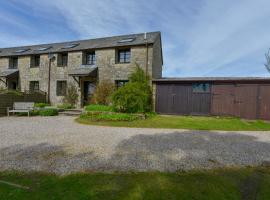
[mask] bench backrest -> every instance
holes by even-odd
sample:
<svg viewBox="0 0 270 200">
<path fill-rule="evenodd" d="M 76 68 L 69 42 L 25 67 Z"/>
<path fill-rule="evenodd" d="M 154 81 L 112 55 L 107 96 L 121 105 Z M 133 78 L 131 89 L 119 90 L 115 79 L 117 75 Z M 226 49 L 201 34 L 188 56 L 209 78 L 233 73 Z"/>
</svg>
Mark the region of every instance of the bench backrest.
<svg viewBox="0 0 270 200">
<path fill-rule="evenodd" d="M 30 110 L 34 108 L 34 102 L 14 102 L 14 104 L 13 108 L 16 110 Z"/>
</svg>

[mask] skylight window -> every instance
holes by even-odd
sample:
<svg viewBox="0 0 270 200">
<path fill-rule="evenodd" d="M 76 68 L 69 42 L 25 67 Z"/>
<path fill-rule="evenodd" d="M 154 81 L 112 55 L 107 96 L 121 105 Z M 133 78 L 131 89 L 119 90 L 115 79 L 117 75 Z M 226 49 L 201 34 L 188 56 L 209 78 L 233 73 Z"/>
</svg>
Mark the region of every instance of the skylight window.
<svg viewBox="0 0 270 200">
<path fill-rule="evenodd" d="M 53 47 L 50 47 L 52 46 L 48 47 L 41 47 L 38 49 L 36 50 L 39 51 L 45 51 Z"/>
<path fill-rule="evenodd" d="M 73 43 L 72 44 L 68 44 L 65 46 L 61 48 L 63 49 L 68 49 L 73 48 L 79 45 L 79 43 Z"/>
<path fill-rule="evenodd" d="M 20 49 L 13 52 L 16 53 L 23 53 L 31 49 Z"/>
<path fill-rule="evenodd" d="M 135 40 L 135 38 L 127 38 L 123 39 L 117 42 L 120 43 L 126 43 L 131 42 Z"/>
</svg>

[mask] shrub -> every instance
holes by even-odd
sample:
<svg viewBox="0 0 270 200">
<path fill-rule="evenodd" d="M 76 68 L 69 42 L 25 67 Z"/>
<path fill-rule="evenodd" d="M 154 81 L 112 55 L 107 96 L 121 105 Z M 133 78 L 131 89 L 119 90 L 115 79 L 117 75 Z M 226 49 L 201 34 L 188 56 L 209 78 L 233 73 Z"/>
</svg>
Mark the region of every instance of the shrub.
<svg viewBox="0 0 270 200">
<path fill-rule="evenodd" d="M 14 90 L 2 89 L 4 90 L 0 90 L 0 94 L 13 94 L 18 96 L 22 96 L 23 94 L 24 93 L 18 90 Z"/>
<path fill-rule="evenodd" d="M 34 107 L 39 108 L 43 108 L 47 106 L 51 106 L 49 104 L 45 103 L 36 103 L 35 102 Z"/>
<path fill-rule="evenodd" d="M 93 95 L 92 102 L 92 103 L 97 104 L 107 105 L 111 103 L 111 98 L 110 98 L 115 89 L 115 86 L 111 82 L 107 80 L 104 80 L 98 84 L 95 91 Z"/>
<path fill-rule="evenodd" d="M 75 106 L 71 104 L 67 103 L 64 103 L 60 105 L 57 105 L 57 108 L 66 110 L 67 109 L 71 109 L 75 108 Z"/>
<path fill-rule="evenodd" d="M 58 115 L 58 110 L 54 108 L 50 108 L 48 109 L 40 110 L 39 113 L 40 116 L 54 116 Z"/>
<path fill-rule="evenodd" d="M 131 113 L 142 112 L 147 112 L 151 111 L 152 105 L 151 106 L 152 102 L 151 87 L 149 85 L 149 77 L 145 75 L 144 71 L 140 68 L 138 66 L 136 70 L 130 77 L 130 81 L 124 86 L 120 88 L 115 92 L 114 92 L 112 96 L 113 106 L 116 111 Z"/>
<path fill-rule="evenodd" d="M 101 105 L 95 104 L 91 104 L 85 107 L 86 112 L 87 111 L 99 111 L 103 112 L 101 111 L 105 112 L 104 111 L 108 112 L 112 112 L 113 111 L 113 107 L 111 106 Z"/>
<path fill-rule="evenodd" d="M 141 118 L 137 115 L 125 113 L 113 113 L 95 112 L 90 112 L 86 114 L 84 114 L 80 117 L 83 118 L 89 119 L 93 121 L 132 121 L 140 119 Z"/>
<path fill-rule="evenodd" d="M 74 84 L 70 84 L 69 86 L 68 84 L 66 96 L 63 98 L 63 102 L 66 104 L 70 104 L 74 106 L 75 106 L 78 101 L 78 97 L 79 97 L 77 90 L 77 89 Z"/>
</svg>

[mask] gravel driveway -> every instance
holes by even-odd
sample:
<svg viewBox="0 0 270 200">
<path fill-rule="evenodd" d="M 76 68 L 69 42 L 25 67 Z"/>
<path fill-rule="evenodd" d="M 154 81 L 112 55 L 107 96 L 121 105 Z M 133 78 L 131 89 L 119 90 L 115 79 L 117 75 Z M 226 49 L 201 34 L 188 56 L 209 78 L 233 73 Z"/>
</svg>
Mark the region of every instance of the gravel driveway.
<svg viewBox="0 0 270 200">
<path fill-rule="evenodd" d="M 73 117 L 59 116 L 57 117 L 20 117 L 0 118 L 0 170 L 8 170 L 12 169 L 21 170 L 30 170 L 52 172 L 59 174 L 65 174 L 73 172 L 82 171 L 144 171 L 151 170 L 166 171 L 187 170 L 197 168 L 211 168 L 227 166 L 246 166 L 266 164 L 270 164 L 270 132 L 239 132 L 195 131 L 164 129 L 114 128 L 82 125 L 75 122 Z"/>
</svg>

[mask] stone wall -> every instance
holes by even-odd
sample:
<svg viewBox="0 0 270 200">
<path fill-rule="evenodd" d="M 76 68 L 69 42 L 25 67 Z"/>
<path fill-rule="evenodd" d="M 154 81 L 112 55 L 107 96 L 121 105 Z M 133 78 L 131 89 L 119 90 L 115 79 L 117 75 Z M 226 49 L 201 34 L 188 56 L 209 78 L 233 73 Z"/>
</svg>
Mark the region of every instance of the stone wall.
<svg viewBox="0 0 270 200">
<path fill-rule="evenodd" d="M 0 58 L 0 71 L 3 71 L 8 68 L 9 60 L 8 58 Z M 0 89 L 2 89 L 6 87 L 5 82 L 4 84 L 1 80 L 0 83 Z M 4 81 L 6 81 L 5 78 L 0 78 Z"/>
<path fill-rule="evenodd" d="M 54 54 L 55 58 L 51 65 L 50 97 L 51 104 L 56 105 L 62 103 L 63 97 L 56 94 L 57 81 L 63 80 L 67 81 L 67 85 L 74 84 L 78 91 L 79 96 L 78 107 L 82 106 L 83 96 L 83 81 L 88 80 L 95 82 L 104 80 L 108 80 L 115 84 L 115 80 L 127 80 L 136 67 L 138 65 L 145 70 L 146 68 L 146 60 L 147 50 L 145 45 L 139 46 L 131 47 L 131 63 L 120 64 L 116 62 L 117 49 L 112 48 L 110 49 L 102 49 L 96 50 L 96 65 L 98 68 L 98 73 L 97 78 L 93 78 L 87 77 L 80 80 L 79 84 L 70 76 L 67 74 L 72 70 L 81 67 L 83 52 L 68 52 L 68 65 L 65 67 L 61 67 L 57 66 L 57 54 Z M 48 54 L 40 55 L 40 66 L 35 68 L 30 68 L 31 56 L 20 56 L 18 62 L 18 67 L 20 76 L 19 81 L 19 86 L 22 91 L 29 90 L 29 81 L 39 81 L 40 90 L 48 93 L 49 65 Z M 155 66 L 153 66 L 154 62 L 159 68 L 160 62 L 160 58 L 158 57 L 157 61 L 153 61 L 153 56 L 159 56 L 156 49 L 154 51 L 152 45 L 148 45 L 148 72 L 151 78 L 158 78 L 154 76 L 159 73 L 153 73 Z M 0 58 L 0 70 L 3 70 L 8 67 L 8 58 Z M 155 45 L 154 48 L 159 48 L 161 46 Z"/>
</svg>

